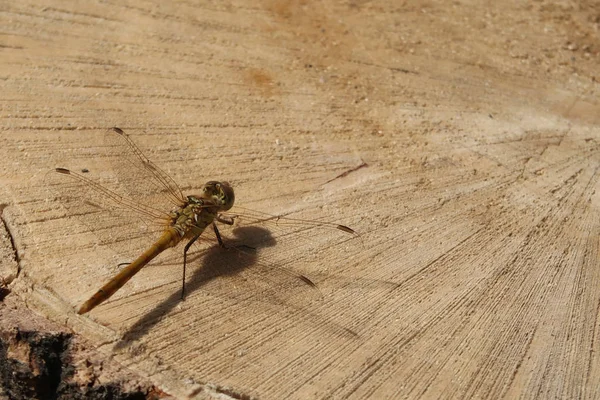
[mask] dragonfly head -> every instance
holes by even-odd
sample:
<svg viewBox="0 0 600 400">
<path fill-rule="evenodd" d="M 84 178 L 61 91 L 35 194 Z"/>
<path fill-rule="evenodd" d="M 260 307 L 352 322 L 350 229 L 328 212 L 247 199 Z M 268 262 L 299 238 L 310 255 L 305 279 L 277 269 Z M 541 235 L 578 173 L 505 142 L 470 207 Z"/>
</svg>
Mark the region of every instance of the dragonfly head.
<svg viewBox="0 0 600 400">
<path fill-rule="evenodd" d="M 233 206 L 235 198 L 234 192 L 232 188 L 228 182 L 209 181 L 204 185 L 202 194 L 202 198 L 211 201 L 220 206 L 220 211 L 227 211 Z"/>
</svg>

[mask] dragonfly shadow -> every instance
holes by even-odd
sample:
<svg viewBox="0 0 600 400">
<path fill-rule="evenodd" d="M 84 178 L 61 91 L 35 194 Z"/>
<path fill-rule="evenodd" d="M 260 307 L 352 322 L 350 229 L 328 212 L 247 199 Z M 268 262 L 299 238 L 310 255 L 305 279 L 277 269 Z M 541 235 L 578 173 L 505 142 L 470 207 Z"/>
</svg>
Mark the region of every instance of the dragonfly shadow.
<svg viewBox="0 0 600 400">
<path fill-rule="evenodd" d="M 202 254 L 202 264 L 186 282 L 186 297 L 198 290 L 203 290 L 211 294 L 224 295 L 229 298 L 237 299 L 242 302 L 255 301 L 267 302 L 277 306 L 286 308 L 301 321 L 332 332 L 337 335 L 355 340 L 359 335 L 353 331 L 323 317 L 306 307 L 307 298 L 303 296 L 304 292 L 317 293 L 321 295 L 319 291 L 309 279 L 310 284 L 296 280 L 301 293 L 299 305 L 289 298 L 293 296 L 293 288 L 283 290 L 277 286 L 276 279 L 263 282 L 267 287 L 252 284 L 252 279 L 246 280 L 246 269 L 249 275 L 257 274 L 251 268 L 264 268 L 264 265 L 257 265 L 260 251 L 275 245 L 276 241 L 269 230 L 261 227 L 238 227 L 231 232 L 235 237 L 225 242 L 227 249 L 216 245 L 212 247 Z M 169 313 L 181 304 L 181 290 L 176 290 L 170 296 L 135 323 L 124 333 L 121 340 L 115 344 L 115 349 L 121 349 L 144 336 Z M 228 279 L 235 275 L 241 275 L 241 279 Z M 236 282 L 240 285 L 236 287 L 231 282 Z"/>
<path fill-rule="evenodd" d="M 258 251 L 262 248 L 274 246 L 276 241 L 268 230 L 258 227 L 240 227 L 232 231 L 235 238 L 225 242 L 227 249 L 217 245 L 213 246 L 199 256 L 189 258 L 189 265 L 193 265 L 192 262 L 199 257 L 203 259 L 201 267 L 197 268 L 191 277 L 186 279 L 185 294 L 186 298 L 194 292 L 212 283 L 220 278 L 238 274 L 256 264 Z M 178 289 L 162 302 L 130 327 L 123 335 L 121 340 L 114 346 L 117 350 L 146 335 L 166 315 L 181 304 L 181 291 Z"/>
</svg>

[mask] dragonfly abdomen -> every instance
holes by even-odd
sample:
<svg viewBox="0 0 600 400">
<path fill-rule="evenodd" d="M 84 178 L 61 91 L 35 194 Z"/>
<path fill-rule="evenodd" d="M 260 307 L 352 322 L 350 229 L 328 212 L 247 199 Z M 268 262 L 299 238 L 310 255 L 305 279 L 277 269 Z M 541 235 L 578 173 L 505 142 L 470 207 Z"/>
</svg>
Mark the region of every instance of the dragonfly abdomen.
<svg viewBox="0 0 600 400">
<path fill-rule="evenodd" d="M 138 272 L 154 258 L 163 251 L 178 244 L 182 238 L 178 231 L 173 226 L 163 233 L 159 239 L 147 250 L 131 263 L 122 270 L 101 288 L 88 300 L 78 309 L 78 314 L 84 314 L 96 307 L 110 297 Z"/>
</svg>

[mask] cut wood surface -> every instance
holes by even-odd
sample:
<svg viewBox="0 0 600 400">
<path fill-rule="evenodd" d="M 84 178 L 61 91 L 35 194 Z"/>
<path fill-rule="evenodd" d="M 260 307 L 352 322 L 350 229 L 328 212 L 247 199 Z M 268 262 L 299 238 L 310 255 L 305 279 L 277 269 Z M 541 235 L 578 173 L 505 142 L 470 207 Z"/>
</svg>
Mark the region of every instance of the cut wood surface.
<svg viewBox="0 0 600 400">
<path fill-rule="evenodd" d="M 599 149 L 600 8 L 597 2 L 547 2 L 507 1 L 497 3 L 278 1 L 240 2 L 167 2 L 132 0 L 124 2 L 8 1 L 0 9 L 0 118 L 2 248 L 1 276 L 20 306 L 70 330 L 119 369 L 177 398 L 223 396 L 238 398 L 600 398 L 600 245 Z M 137 174 L 107 136 L 112 126 L 120 126 L 155 164 L 171 176 L 188 195 L 199 191 L 207 180 L 230 181 L 236 192 L 235 226 L 222 228 L 227 248 L 218 247 L 211 228 L 191 253 L 186 275 L 187 298 L 180 300 L 183 244 L 160 255 L 106 302 L 83 316 L 75 310 L 115 273 L 158 239 L 151 220 L 134 213 L 111 211 L 98 192 L 80 190 L 85 201 L 73 204 L 72 180 L 57 181 L 53 168 L 64 167 L 148 206 L 162 206 L 147 179 Z M 313 223 L 252 220 L 247 209 L 299 219 L 347 225 L 360 235 Z"/>
</svg>

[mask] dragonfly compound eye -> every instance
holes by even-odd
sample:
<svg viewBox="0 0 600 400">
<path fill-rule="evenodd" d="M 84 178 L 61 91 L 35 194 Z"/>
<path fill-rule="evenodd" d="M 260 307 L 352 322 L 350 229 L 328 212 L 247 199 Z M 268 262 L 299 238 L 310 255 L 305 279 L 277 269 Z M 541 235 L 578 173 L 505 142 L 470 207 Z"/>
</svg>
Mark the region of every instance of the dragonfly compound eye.
<svg viewBox="0 0 600 400">
<path fill-rule="evenodd" d="M 211 182 L 206 183 L 203 189 L 203 198 L 210 200 L 219 205 L 221 211 L 227 211 L 233 206 L 235 197 L 233 190 L 229 184 L 226 182 L 209 181 Z"/>
<path fill-rule="evenodd" d="M 217 188 L 219 189 L 221 199 L 222 203 L 222 210 L 225 211 L 229 210 L 233 206 L 235 199 L 233 188 L 226 182 L 219 183 Z"/>
</svg>

